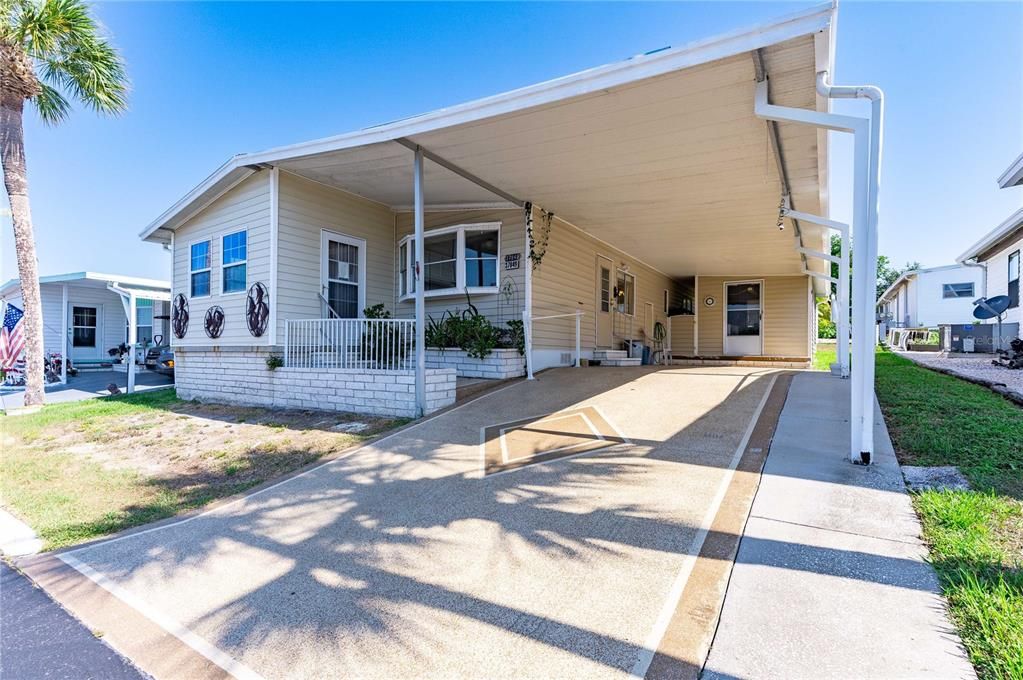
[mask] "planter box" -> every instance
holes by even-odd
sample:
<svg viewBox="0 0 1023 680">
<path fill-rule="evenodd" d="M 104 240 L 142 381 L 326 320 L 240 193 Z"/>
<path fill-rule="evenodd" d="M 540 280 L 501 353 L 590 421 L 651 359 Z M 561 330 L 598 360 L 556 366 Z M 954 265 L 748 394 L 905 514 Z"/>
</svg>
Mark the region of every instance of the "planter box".
<svg viewBox="0 0 1023 680">
<path fill-rule="evenodd" d="M 434 348 L 426 348 L 426 368 L 454 368 L 458 377 L 486 378 L 491 379 L 504 379 L 524 376 L 526 359 L 515 349 L 496 349 L 484 359 L 469 357 L 465 351 L 457 348 L 440 349 Z"/>
</svg>

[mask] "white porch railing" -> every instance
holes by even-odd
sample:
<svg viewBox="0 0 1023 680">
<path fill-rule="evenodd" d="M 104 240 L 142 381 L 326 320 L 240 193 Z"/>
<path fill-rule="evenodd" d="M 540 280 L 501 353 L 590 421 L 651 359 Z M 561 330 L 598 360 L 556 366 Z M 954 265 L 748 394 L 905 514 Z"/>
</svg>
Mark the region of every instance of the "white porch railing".
<svg viewBox="0 0 1023 680">
<path fill-rule="evenodd" d="M 415 321 L 411 319 L 303 319 L 285 321 L 284 366 L 300 368 L 329 368 L 375 370 L 413 370 L 415 361 L 414 345 L 415 333 Z"/>
</svg>

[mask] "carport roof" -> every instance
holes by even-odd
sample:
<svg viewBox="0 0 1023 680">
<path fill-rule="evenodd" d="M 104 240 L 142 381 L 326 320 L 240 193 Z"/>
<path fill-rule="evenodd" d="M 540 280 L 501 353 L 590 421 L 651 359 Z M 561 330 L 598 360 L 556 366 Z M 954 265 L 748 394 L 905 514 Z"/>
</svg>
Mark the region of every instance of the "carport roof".
<svg viewBox="0 0 1023 680">
<path fill-rule="evenodd" d="M 140 294 L 145 293 L 148 298 L 151 294 L 161 296 L 153 299 L 163 299 L 164 294 L 169 295 L 171 286 L 169 281 L 159 280 L 139 277 L 86 271 L 44 276 L 39 278 L 40 284 L 66 283 L 70 284 L 74 283 L 106 288 L 109 283 L 136 290 Z M 10 296 L 15 291 L 20 292 L 20 279 L 12 279 L 0 286 L 0 297 Z"/>
<path fill-rule="evenodd" d="M 755 72 L 752 53 L 760 49 L 770 82 L 772 103 L 826 111 L 829 103 L 815 92 L 816 71 L 832 69 L 835 4 L 829 3 L 750 29 L 648 54 L 490 97 L 342 135 L 233 157 L 140 233 L 145 241 L 168 242 L 171 232 L 258 169 L 273 166 L 381 203 L 396 211 L 408 210 L 412 194 L 412 153 L 406 144 L 418 145 L 503 191 L 501 198 L 436 163 L 426 163 L 427 209 L 510 204 L 504 198 L 509 195 L 544 207 L 563 220 L 671 275 L 799 275 L 802 265 L 790 232 L 777 229 L 781 184 L 765 123 L 753 111 Z M 779 136 L 794 209 L 827 214 L 827 135 L 814 129 L 779 123 Z M 826 233 L 804 224 L 803 245 L 826 251 Z M 810 260 L 810 267 L 824 272 L 826 263 Z"/>
</svg>

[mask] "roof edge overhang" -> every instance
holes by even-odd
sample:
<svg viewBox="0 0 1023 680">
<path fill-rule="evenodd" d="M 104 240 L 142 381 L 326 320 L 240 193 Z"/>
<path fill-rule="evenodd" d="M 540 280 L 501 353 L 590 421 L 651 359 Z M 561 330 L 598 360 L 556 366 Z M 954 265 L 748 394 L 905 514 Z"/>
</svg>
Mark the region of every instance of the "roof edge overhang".
<svg viewBox="0 0 1023 680">
<path fill-rule="evenodd" d="M 171 287 L 170 281 L 87 271 L 44 276 L 39 278 L 40 285 L 62 283 L 73 283 L 77 281 L 93 281 L 118 284 L 138 288 L 149 288 L 170 291 Z M 0 288 L 0 296 L 7 296 L 11 288 L 20 288 L 20 279 L 15 278 L 4 283 Z"/>
<path fill-rule="evenodd" d="M 882 294 L 875 303 L 876 307 L 889 300 L 894 292 L 905 282 L 920 273 L 921 270 L 910 270 L 900 275 Z"/>
<path fill-rule="evenodd" d="M 234 156 L 139 233 L 143 240 L 169 244 L 172 231 L 257 170 L 260 166 L 378 143 L 390 142 L 441 129 L 537 107 L 734 56 L 806 35 L 823 36 L 818 43 L 817 68 L 826 65 L 829 70 L 834 59 L 834 28 L 837 3 L 833 0 L 749 29 L 744 29 L 693 42 L 681 47 L 657 51 L 537 84 L 385 124 L 331 137 Z M 822 199 L 827 200 L 827 179 L 821 181 Z M 818 107 L 830 107 L 830 100 L 818 100 Z M 819 159 L 826 171 L 827 159 L 825 150 Z"/>
<path fill-rule="evenodd" d="M 998 183 L 1000 188 L 1008 188 L 1023 185 L 1023 153 L 998 177 Z"/>
<path fill-rule="evenodd" d="M 998 226 L 957 257 L 956 261 L 961 264 L 968 260 L 976 258 L 988 251 L 1001 240 L 1019 228 L 1023 226 L 1023 207 L 1012 214 Z"/>
</svg>

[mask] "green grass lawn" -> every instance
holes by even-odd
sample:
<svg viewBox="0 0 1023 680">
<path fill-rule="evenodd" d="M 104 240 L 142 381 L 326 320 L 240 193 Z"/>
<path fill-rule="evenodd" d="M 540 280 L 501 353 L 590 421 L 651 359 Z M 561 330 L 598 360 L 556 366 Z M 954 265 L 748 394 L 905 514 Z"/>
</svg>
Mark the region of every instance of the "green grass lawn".
<svg viewBox="0 0 1023 680">
<path fill-rule="evenodd" d="M 242 491 L 357 444 L 403 421 L 321 412 L 272 410 L 203 404 L 178 400 L 173 390 L 162 390 L 46 406 L 35 414 L 0 417 L 0 503 L 30 525 L 43 540 L 45 550 L 66 546 L 168 517 Z M 357 434 L 334 431 L 334 425 L 356 419 L 369 425 Z"/>
<path fill-rule="evenodd" d="M 813 369 L 820 371 L 830 371 L 831 364 L 837 362 L 837 349 L 835 344 L 818 344 L 813 360 Z"/>
<path fill-rule="evenodd" d="M 901 463 L 917 465 L 957 465 L 970 481 L 973 491 L 919 492 L 913 499 L 953 617 L 978 673 L 984 678 L 1008 678 L 1023 680 L 1023 470 L 1023 409 L 987 389 L 919 366 L 888 351 L 877 354 L 876 390 Z"/>
</svg>

